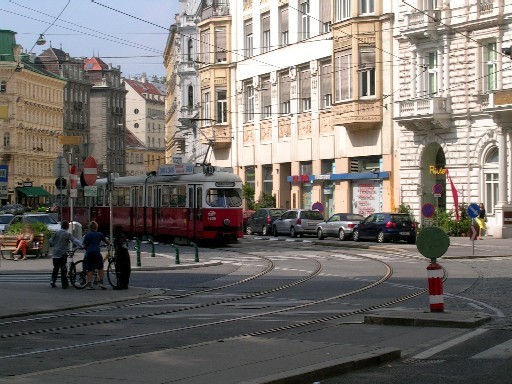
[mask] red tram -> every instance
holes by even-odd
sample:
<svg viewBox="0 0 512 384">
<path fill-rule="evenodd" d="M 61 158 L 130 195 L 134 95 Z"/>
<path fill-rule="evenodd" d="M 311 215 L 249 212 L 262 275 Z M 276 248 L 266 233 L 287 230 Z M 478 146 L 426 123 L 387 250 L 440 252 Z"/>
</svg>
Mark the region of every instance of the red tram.
<svg viewBox="0 0 512 384">
<path fill-rule="evenodd" d="M 73 202 L 73 220 L 79 222 L 84 226 L 91 220 L 98 222 L 100 231 L 108 234 L 110 227 L 110 207 L 112 206 L 113 226 L 121 225 L 125 233 L 143 238 L 150 237 L 179 243 L 189 241 L 218 241 L 226 243 L 243 237 L 242 183 L 240 177 L 224 169 L 211 166 L 195 166 L 191 164 L 172 164 L 159 167 L 158 173 L 145 176 L 131 176 L 115 178 L 111 183 L 106 179 L 98 179 L 95 184 L 97 189 L 96 197 L 84 196 L 85 189 L 79 189 L 78 196 Z M 64 207 L 62 219 L 70 220 L 71 207 Z"/>
</svg>

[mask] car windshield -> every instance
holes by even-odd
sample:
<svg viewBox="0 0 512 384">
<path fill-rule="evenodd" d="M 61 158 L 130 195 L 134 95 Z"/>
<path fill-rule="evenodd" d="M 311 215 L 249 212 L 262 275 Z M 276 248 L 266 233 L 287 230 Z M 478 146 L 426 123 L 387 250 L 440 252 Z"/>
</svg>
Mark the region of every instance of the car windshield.
<svg viewBox="0 0 512 384">
<path fill-rule="evenodd" d="M 285 211 L 286 210 L 270 210 L 270 216 L 274 217 L 278 217 L 282 215 Z"/>
<path fill-rule="evenodd" d="M 0 216 L 0 224 L 7 224 L 12 220 L 13 216 Z"/>
<path fill-rule="evenodd" d="M 38 216 L 26 216 L 25 218 L 25 222 L 33 223 L 36 222 L 41 222 L 45 224 L 58 224 L 58 222 L 51 216 L 45 216 L 42 215 Z"/>
<path fill-rule="evenodd" d="M 410 216 L 409 215 L 405 215 L 395 214 L 393 215 L 391 215 L 391 220 L 394 222 L 410 222 L 412 221 Z"/>
<path fill-rule="evenodd" d="M 347 214 L 346 216 L 346 220 L 351 221 L 361 221 L 365 218 L 361 215 L 355 214 Z"/>
<path fill-rule="evenodd" d="M 321 212 L 317 211 L 304 211 L 306 212 L 302 212 L 302 218 L 306 219 L 315 220 L 324 220 L 324 218 Z"/>
</svg>

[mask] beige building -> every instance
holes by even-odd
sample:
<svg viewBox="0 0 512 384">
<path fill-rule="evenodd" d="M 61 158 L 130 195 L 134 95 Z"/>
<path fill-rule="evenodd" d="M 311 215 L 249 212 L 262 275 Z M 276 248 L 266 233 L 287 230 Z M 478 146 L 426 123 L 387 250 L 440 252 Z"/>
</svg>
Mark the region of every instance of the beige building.
<svg viewBox="0 0 512 384">
<path fill-rule="evenodd" d="M 2 187 L 0 201 L 21 203 L 29 205 L 49 201 L 56 192 L 54 170 L 54 162 L 58 155 L 62 153 L 62 146 L 59 142 L 59 137 L 63 131 L 63 93 L 66 82 L 57 76 L 42 70 L 30 62 L 28 56 L 22 53 L 22 47 L 16 44 L 15 32 L 2 30 L 0 34 L 0 44 L 2 48 L 0 64 L 0 152 L 0 164 L 7 170 L 8 180 Z"/>
</svg>

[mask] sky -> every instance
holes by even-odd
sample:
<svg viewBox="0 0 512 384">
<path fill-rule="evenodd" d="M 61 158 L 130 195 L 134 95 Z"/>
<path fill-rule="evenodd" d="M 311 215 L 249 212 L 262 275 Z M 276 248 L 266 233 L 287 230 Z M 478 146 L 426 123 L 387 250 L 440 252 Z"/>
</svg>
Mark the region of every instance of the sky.
<svg viewBox="0 0 512 384">
<path fill-rule="evenodd" d="M 50 47 L 62 49 L 73 57 L 100 57 L 103 61 L 116 67 L 120 65 L 123 77 L 138 76 L 145 73 L 149 76 L 165 76 L 165 69 L 163 63 L 163 53 L 169 33 L 168 29 L 175 21 L 175 15 L 178 11 L 178 0 L 6 0 L 0 0 L 0 29 L 16 31 L 16 42 L 23 46 L 24 51 L 32 50 L 36 55 Z M 46 44 L 41 46 L 35 44 L 41 32 L 45 34 Z"/>
</svg>

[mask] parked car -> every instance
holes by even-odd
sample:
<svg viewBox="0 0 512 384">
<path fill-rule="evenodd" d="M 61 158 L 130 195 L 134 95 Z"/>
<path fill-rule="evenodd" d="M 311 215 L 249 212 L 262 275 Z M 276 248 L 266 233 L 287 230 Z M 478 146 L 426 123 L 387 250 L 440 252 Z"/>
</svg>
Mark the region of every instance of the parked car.
<svg viewBox="0 0 512 384">
<path fill-rule="evenodd" d="M 272 228 L 272 232 L 274 236 L 278 236 L 280 234 L 288 234 L 292 237 L 302 236 L 306 234 L 316 235 L 316 224 L 317 224 L 325 220 L 321 212 L 315 210 L 303 209 L 295 209 L 293 210 L 289 210 L 285 212 L 278 218 L 274 222 Z"/>
<path fill-rule="evenodd" d="M 281 216 L 286 210 L 278 208 L 260 208 L 249 218 L 247 227 L 245 233 L 249 235 L 252 234 L 259 233 L 265 236 L 272 233 L 272 226 L 275 220 Z"/>
<path fill-rule="evenodd" d="M 316 225 L 316 230 L 317 238 L 321 240 L 327 237 L 338 237 L 341 241 L 351 237 L 354 229 L 364 218 L 362 215 L 349 213 L 335 213 L 328 219 Z"/>
<path fill-rule="evenodd" d="M 248 221 L 252 214 L 256 213 L 255 212 L 254 210 L 247 210 L 243 212 L 243 230 L 245 234 L 246 232 L 246 230 Z"/>
<path fill-rule="evenodd" d="M 44 213 L 26 213 L 26 214 L 14 216 L 10 222 L 5 225 L 5 231 L 7 232 L 10 226 L 19 223 L 28 223 L 28 224 L 36 222 L 40 222 L 45 224 L 51 232 L 57 232 L 60 228 L 60 223 L 52 216 L 48 214 Z"/>
<path fill-rule="evenodd" d="M 5 232 L 5 226 L 11 222 L 14 216 L 15 215 L 9 214 L 1 214 L 0 217 L 0 234 L 4 234 Z"/>
<path fill-rule="evenodd" d="M 405 240 L 409 243 L 414 244 L 416 241 L 417 225 L 409 214 L 405 213 L 385 213 L 375 213 L 367 217 L 354 228 L 353 235 L 353 240 L 357 241 L 362 239 L 375 240 L 380 243 L 391 241 Z"/>
<path fill-rule="evenodd" d="M 1 210 L 3 213 L 7 213 L 15 215 L 19 214 L 23 214 L 26 210 L 26 207 L 20 204 L 8 204 L 3 206 L 2 206 Z"/>
</svg>

